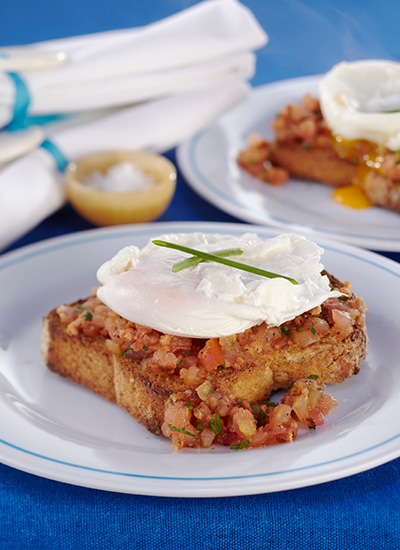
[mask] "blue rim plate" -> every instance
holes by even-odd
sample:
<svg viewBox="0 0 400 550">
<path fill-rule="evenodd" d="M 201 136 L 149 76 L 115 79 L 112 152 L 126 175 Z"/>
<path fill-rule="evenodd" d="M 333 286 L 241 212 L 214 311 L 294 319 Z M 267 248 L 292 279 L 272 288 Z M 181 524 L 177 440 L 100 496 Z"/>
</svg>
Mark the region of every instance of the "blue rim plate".
<svg viewBox="0 0 400 550">
<path fill-rule="evenodd" d="M 400 266 L 394 262 L 371 252 L 329 240 L 317 240 L 325 250 L 323 261 L 326 269 L 342 280 L 349 279 L 368 306 L 369 354 L 359 374 L 339 385 L 331 385 L 328 391 L 338 399 L 338 405 L 326 419 L 326 424 L 314 432 L 301 431 L 297 440 L 292 443 L 252 450 L 234 451 L 216 446 L 208 450 L 188 450 L 173 454 L 168 440 L 149 433 L 119 407 L 102 399 L 84 388 L 52 373 L 44 365 L 40 355 L 40 340 L 42 319 L 52 307 L 89 295 L 91 287 L 97 284 L 95 274 L 100 264 L 128 243 L 143 246 L 152 238 L 165 233 L 198 231 L 235 234 L 251 231 L 267 238 L 276 234 L 274 229 L 244 224 L 183 223 L 161 223 L 91 230 L 49 240 L 3 255 L 0 259 L 0 372 L 0 416 L 8 421 L 0 423 L 0 461 L 15 468 L 51 479 L 82 486 L 112 491 L 148 495 L 186 497 L 213 497 L 265 493 L 302 487 L 342 478 L 377 466 L 400 456 L 400 430 L 394 420 L 400 413 L 400 372 L 396 365 L 399 356 Z"/>
</svg>

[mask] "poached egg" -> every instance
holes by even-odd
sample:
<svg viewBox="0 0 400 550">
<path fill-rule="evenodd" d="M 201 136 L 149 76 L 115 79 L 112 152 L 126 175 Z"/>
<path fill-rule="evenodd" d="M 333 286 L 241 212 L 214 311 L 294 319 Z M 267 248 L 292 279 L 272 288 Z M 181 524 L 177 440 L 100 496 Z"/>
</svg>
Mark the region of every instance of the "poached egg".
<svg viewBox="0 0 400 550">
<path fill-rule="evenodd" d="M 341 136 L 347 140 L 366 140 L 385 146 L 394 151 L 400 149 L 400 63 L 386 60 L 364 60 L 352 62 L 342 62 L 334 66 L 322 79 L 319 85 L 319 95 L 322 114 L 332 134 Z"/>
<path fill-rule="evenodd" d="M 319 305 L 329 297 L 340 296 L 339 292 L 331 290 L 328 278 L 320 274 L 323 268 L 320 260 L 323 249 L 303 237 L 293 234 L 284 234 L 264 241 L 252 232 L 237 236 L 218 234 L 193 233 L 161 235 L 158 239 L 210 253 L 227 248 L 239 248 L 243 253 L 231 259 L 295 279 L 298 285 L 280 277 L 271 279 L 207 260 L 177 272 L 171 271 L 174 264 L 189 257 L 186 253 L 156 245 L 151 241 L 142 249 L 132 246 L 125 247 L 98 269 L 97 277 L 101 285 L 97 291 L 98 298 L 112 310 L 128 320 L 154 329 L 164 333 L 193 338 L 208 338 L 234 335 L 264 322 L 271 326 L 278 326 Z"/>
</svg>

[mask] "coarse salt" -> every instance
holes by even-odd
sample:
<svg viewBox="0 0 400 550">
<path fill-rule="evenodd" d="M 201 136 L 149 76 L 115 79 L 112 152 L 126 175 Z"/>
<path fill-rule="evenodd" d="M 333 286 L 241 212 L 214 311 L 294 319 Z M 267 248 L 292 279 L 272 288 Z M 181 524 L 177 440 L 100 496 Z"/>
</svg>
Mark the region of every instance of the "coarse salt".
<svg viewBox="0 0 400 550">
<path fill-rule="evenodd" d="M 98 171 L 93 172 L 83 180 L 86 186 L 102 191 L 122 193 L 127 192 L 132 192 L 148 190 L 154 187 L 156 183 L 154 177 L 144 172 L 132 162 L 125 161 L 116 164 L 110 167 L 107 172 L 103 173 Z"/>
</svg>

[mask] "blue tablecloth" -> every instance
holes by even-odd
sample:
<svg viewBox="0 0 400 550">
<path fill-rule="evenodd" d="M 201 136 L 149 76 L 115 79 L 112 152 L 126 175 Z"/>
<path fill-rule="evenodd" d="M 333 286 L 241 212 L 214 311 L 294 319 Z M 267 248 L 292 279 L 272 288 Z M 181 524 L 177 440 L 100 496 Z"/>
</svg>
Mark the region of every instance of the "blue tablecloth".
<svg viewBox="0 0 400 550">
<path fill-rule="evenodd" d="M 302 550 L 359 549 L 400 549 L 400 458 L 366 472 L 336 481 L 301 489 L 253 496 L 205 499 L 181 499 L 128 495 L 78 487 L 41 478 L 0 464 L 0 549 L 52 548 L 56 549 L 107 548 L 241 549 L 265 549 L 276 548 Z M 252 82 L 255 86 L 280 79 L 322 73 L 340 60 L 373 57 L 400 59 L 399 23 L 400 19 L 400 3 L 365 0 L 350 1 L 244 0 L 270 36 L 270 44 L 258 52 L 257 72 Z M 59 37 L 145 24 L 176 12 L 197 2 L 193 0 L 155 0 L 148 2 L 121 0 L 70 0 L 64 3 L 57 0 L 15 0 L 2 5 L 0 24 L 0 45 L 19 44 Z M 171 206 L 159 221 L 240 221 L 219 210 L 196 195 L 178 173 L 178 189 Z M 9 248 L 13 249 L 54 236 L 78 231 L 92 227 L 75 213 L 70 206 L 65 206 Z M 400 254 L 384 253 L 396 261 L 400 261 Z M 166 154 L 175 163 L 175 150 Z"/>
</svg>

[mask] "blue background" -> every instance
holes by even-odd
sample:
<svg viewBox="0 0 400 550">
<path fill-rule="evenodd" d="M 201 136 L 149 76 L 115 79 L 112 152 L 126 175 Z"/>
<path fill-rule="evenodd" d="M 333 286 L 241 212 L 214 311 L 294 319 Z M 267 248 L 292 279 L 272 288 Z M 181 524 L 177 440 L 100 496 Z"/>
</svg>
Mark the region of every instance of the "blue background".
<svg viewBox="0 0 400 550">
<path fill-rule="evenodd" d="M 208 549 L 294 549 L 298 550 L 353 549 L 400 549 L 400 458 L 370 471 L 337 481 L 302 489 L 254 496 L 207 499 L 179 499 L 118 494 L 72 486 L 43 479 L 0 464 L 0 549 L 46 548 L 65 549 L 69 548 Z M 257 71 L 251 83 L 255 86 L 281 79 L 323 73 L 338 61 L 366 58 L 386 58 L 400 60 L 399 24 L 400 20 L 400 2 L 386 1 L 315 0 L 304 2 L 285 0 L 245 0 L 244 4 L 250 8 L 271 39 L 269 44 L 257 52 Z M 144 25 L 177 12 L 196 3 L 191 0 L 148 1 L 126 0 L 70 0 L 66 2 L 43 0 L 16 0 L 7 3 L 1 0 L 0 47 L 113 29 Z M 220 211 L 196 195 L 178 173 L 178 187 L 173 202 L 159 221 L 240 221 Z M 68 205 L 9 247 L 13 249 L 51 237 L 93 227 L 77 215 Z M 400 254 L 384 253 L 396 261 L 400 261 Z M 175 150 L 165 153 L 175 163 Z"/>
</svg>

